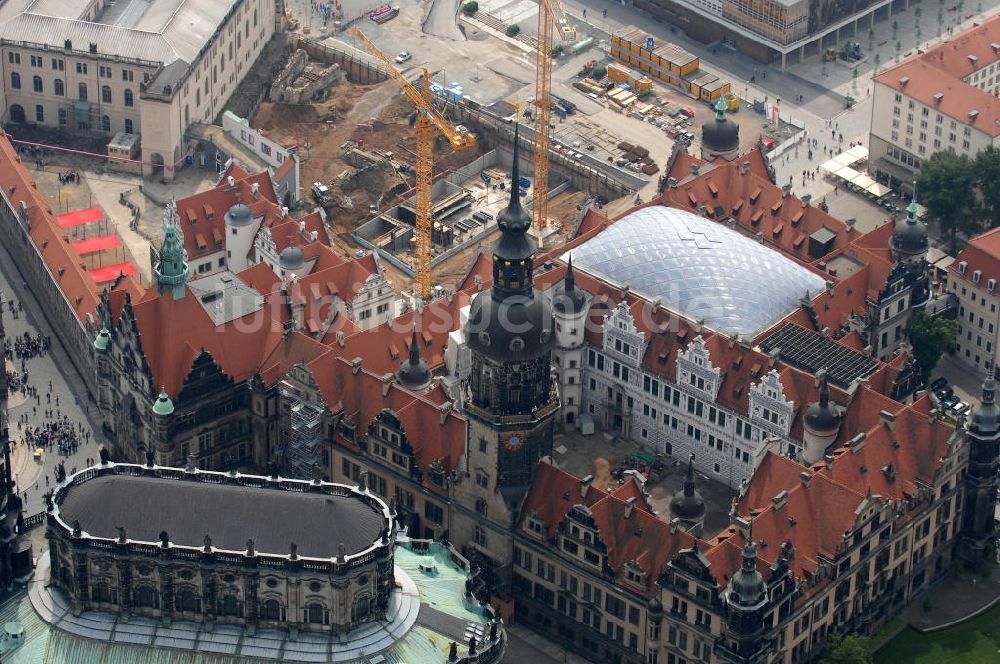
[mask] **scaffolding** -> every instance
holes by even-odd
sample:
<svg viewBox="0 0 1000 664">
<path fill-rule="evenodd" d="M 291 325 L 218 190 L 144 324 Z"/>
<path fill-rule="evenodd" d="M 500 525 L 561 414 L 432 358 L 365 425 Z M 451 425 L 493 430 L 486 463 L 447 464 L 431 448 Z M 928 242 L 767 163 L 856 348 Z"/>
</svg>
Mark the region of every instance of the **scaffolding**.
<svg viewBox="0 0 1000 664">
<path fill-rule="evenodd" d="M 317 404 L 305 400 L 289 387 L 282 387 L 281 392 L 289 417 L 289 428 L 287 442 L 279 452 L 284 458 L 284 466 L 287 472 L 296 478 L 311 479 L 320 465 L 320 452 L 322 440 L 322 419 L 323 409 Z"/>
</svg>

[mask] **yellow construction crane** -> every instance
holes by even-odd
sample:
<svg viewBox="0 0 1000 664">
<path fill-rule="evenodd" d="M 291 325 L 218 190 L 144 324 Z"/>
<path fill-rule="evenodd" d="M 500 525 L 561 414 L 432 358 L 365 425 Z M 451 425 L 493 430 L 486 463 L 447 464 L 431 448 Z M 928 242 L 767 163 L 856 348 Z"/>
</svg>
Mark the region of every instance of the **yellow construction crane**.
<svg viewBox="0 0 1000 664">
<path fill-rule="evenodd" d="M 389 75 L 399 86 L 415 108 L 416 158 L 415 170 L 416 174 L 415 201 L 416 221 L 415 225 L 414 266 L 418 296 L 426 302 L 432 295 L 431 273 L 432 217 L 433 153 L 435 128 L 448 139 L 453 149 L 465 149 L 475 145 L 475 137 L 463 127 L 454 127 L 437 111 L 433 108 L 430 87 L 430 75 L 426 68 L 422 70 L 420 91 L 394 67 L 394 62 L 357 28 L 351 28 L 350 32 L 384 67 Z"/>
<path fill-rule="evenodd" d="M 545 225 L 547 218 L 549 172 L 549 154 L 551 145 L 550 122 L 552 104 L 551 91 L 553 36 L 553 30 L 558 29 L 561 41 L 573 42 L 576 38 L 576 29 L 569 24 L 568 15 L 561 0 L 555 0 L 559 12 L 553 7 L 552 0 L 539 0 L 537 26 L 535 108 L 535 141 L 533 161 L 533 222 L 538 230 Z"/>
</svg>

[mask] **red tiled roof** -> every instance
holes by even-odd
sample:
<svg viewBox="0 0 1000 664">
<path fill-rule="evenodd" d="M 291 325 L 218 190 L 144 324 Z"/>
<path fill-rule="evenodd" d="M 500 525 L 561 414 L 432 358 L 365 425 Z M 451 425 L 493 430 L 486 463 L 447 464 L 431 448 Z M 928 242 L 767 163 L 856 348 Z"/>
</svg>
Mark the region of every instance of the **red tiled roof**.
<svg viewBox="0 0 1000 664">
<path fill-rule="evenodd" d="M 995 228 L 971 239 L 959 254 L 956 260 L 949 265 L 947 269 L 953 278 L 965 281 L 970 284 L 975 284 L 972 277 L 977 270 L 981 273 L 980 283 L 984 289 L 989 279 L 996 279 L 1000 282 L 1000 228 Z M 963 261 L 966 265 L 964 274 L 960 272 L 959 267 Z"/>
<path fill-rule="evenodd" d="M 1000 42 L 1000 17 L 995 16 L 889 69 L 876 76 L 875 81 L 920 102 L 993 137 L 1000 136 L 1000 102 L 991 93 L 963 80 L 997 61 L 1000 54 L 994 46 Z M 970 118 L 971 111 L 976 111 L 978 115 Z M 939 94 L 943 95 L 938 102 L 934 97 Z"/>
<path fill-rule="evenodd" d="M 0 130 L 0 185 L 15 214 L 24 203 L 29 221 L 30 235 L 53 277 L 65 296 L 78 319 L 84 324 L 97 309 L 99 288 L 70 244 L 68 238 L 60 227 L 45 197 L 21 162 L 20 158 L 5 134 Z"/>
</svg>

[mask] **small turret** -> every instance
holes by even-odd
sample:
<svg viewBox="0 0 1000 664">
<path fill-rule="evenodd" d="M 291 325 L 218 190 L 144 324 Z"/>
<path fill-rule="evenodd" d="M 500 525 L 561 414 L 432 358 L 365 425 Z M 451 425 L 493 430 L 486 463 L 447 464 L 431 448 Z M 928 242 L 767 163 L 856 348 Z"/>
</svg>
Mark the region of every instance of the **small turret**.
<svg viewBox="0 0 1000 664">
<path fill-rule="evenodd" d="M 174 201 L 170 201 L 167 206 L 164 221 L 164 238 L 159 254 L 159 259 L 153 269 L 154 277 L 158 285 L 158 292 L 162 295 L 169 291 L 175 300 L 184 297 L 186 281 L 189 275 L 189 268 L 179 226 L 179 219 Z"/>
<path fill-rule="evenodd" d="M 803 442 L 805 446 L 802 455 L 802 461 L 808 465 L 816 462 L 824 455 L 827 448 L 838 437 L 842 416 L 840 406 L 830 402 L 830 391 L 828 386 L 827 371 L 824 367 L 816 375 L 818 382 L 818 401 L 809 405 L 804 418 Z"/>
<path fill-rule="evenodd" d="M 918 207 L 915 201 L 916 193 L 906 209 L 907 215 L 896 222 L 890 242 L 890 247 L 895 260 L 905 262 L 921 261 L 925 258 L 929 247 L 928 238 L 928 230 L 926 224 L 918 219 Z"/>
<path fill-rule="evenodd" d="M 554 308 L 557 313 L 571 315 L 576 314 L 582 311 L 586 302 L 586 298 L 584 293 L 576 288 L 575 283 L 575 275 L 572 262 L 572 254 L 568 259 L 568 265 L 564 280 L 564 285 L 563 292 L 555 297 L 554 304 Z"/>
<path fill-rule="evenodd" d="M 739 149 L 739 126 L 726 117 L 728 106 L 721 96 L 715 105 L 716 117 L 702 125 L 702 157 L 707 160 L 712 160 L 718 157 L 727 160 L 731 160 L 735 158 Z"/>
<path fill-rule="evenodd" d="M 102 327 L 96 337 L 93 345 L 98 352 L 105 352 L 109 346 L 110 342 L 110 332 L 106 327 Z"/>
<path fill-rule="evenodd" d="M 408 357 L 402 363 L 396 374 L 400 384 L 416 391 L 424 390 L 430 385 L 432 378 L 431 372 L 428 368 L 426 360 L 421 359 L 416 331 L 414 328 L 412 334 Z"/>
<path fill-rule="evenodd" d="M 692 452 L 689 456 L 689 462 L 685 478 L 684 486 L 673 495 L 670 505 L 671 517 L 678 519 L 682 528 L 696 536 L 700 535 L 704 521 L 706 509 L 705 502 L 696 488 L 693 464 L 694 455 Z"/>
<path fill-rule="evenodd" d="M 153 406 L 153 413 L 159 416 L 166 416 L 171 415 L 174 411 L 174 406 L 172 401 L 169 397 L 165 390 L 161 390 L 159 395 Z"/>
</svg>

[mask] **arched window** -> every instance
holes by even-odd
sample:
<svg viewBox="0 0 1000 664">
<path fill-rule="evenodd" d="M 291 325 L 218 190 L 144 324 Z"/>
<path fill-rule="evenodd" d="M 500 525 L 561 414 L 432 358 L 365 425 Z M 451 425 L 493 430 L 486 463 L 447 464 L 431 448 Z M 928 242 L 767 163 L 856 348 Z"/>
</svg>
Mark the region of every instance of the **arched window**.
<svg viewBox="0 0 1000 664">
<path fill-rule="evenodd" d="M 134 98 L 133 93 L 131 89 L 126 89 L 124 92 L 124 104 L 126 107 L 130 107 L 134 106 Z"/>
<path fill-rule="evenodd" d="M 368 618 L 370 611 L 370 597 L 366 593 L 356 598 L 354 604 L 352 611 L 352 621 L 360 621 L 365 620 Z"/>
<path fill-rule="evenodd" d="M 237 616 L 241 615 L 240 605 L 237 599 L 234 595 L 227 595 L 223 600 L 221 604 L 221 609 L 220 613 L 224 616 Z"/>
<path fill-rule="evenodd" d="M 192 612 L 200 612 L 200 601 L 191 589 L 184 589 L 179 592 L 176 598 L 176 608 L 181 611 Z"/>
<path fill-rule="evenodd" d="M 125 133 L 132 134 L 134 133 L 133 128 L 133 121 L 130 119 L 125 119 L 124 124 L 125 129 Z"/>
<path fill-rule="evenodd" d="M 57 96 L 65 96 L 64 82 L 60 79 L 56 79 L 54 82 L 54 94 Z"/>
<path fill-rule="evenodd" d="M 276 599 L 270 599 L 265 601 L 262 607 L 261 614 L 261 618 L 265 620 L 281 620 L 281 605 Z"/>
<path fill-rule="evenodd" d="M 21 80 L 19 72 L 11 72 L 11 87 L 14 89 L 21 89 Z"/>
<path fill-rule="evenodd" d="M 151 586 L 142 586 L 136 590 L 135 597 L 136 606 L 148 608 L 157 608 L 158 604 L 156 591 Z"/>
<path fill-rule="evenodd" d="M 33 78 L 33 88 L 34 92 L 39 93 L 43 93 L 43 82 L 41 77 L 36 74 Z"/>
<path fill-rule="evenodd" d="M 105 581 L 99 581 L 92 586 L 91 593 L 92 601 L 100 603 L 108 603 L 112 602 L 112 595 L 109 584 Z"/>
<path fill-rule="evenodd" d="M 111 132 L 111 124 L 110 117 L 104 114 L 101 121 L 102 131 L 107 132 Z"/>
<path fill-rule="evenodd" d="M 102 86 L 101 94 L 102 98 L 102 103 L 108 104 L 112 104 L 112 92 L 110 86 L 104 85 L 106 86 Z"/>
<path fill-rule="evenodd" d="M 306 622 L 313 624 L 325 624 L 325 610 L 322 604 L 316 603 L 310 603 L 306 609 Z"/>
<path fill-rule="evenodd" d="M 78 99 L 85 101 L 88 99 L 88 95 L 87 86 L 83 81 L 78 84 Z"/>
</svg>

